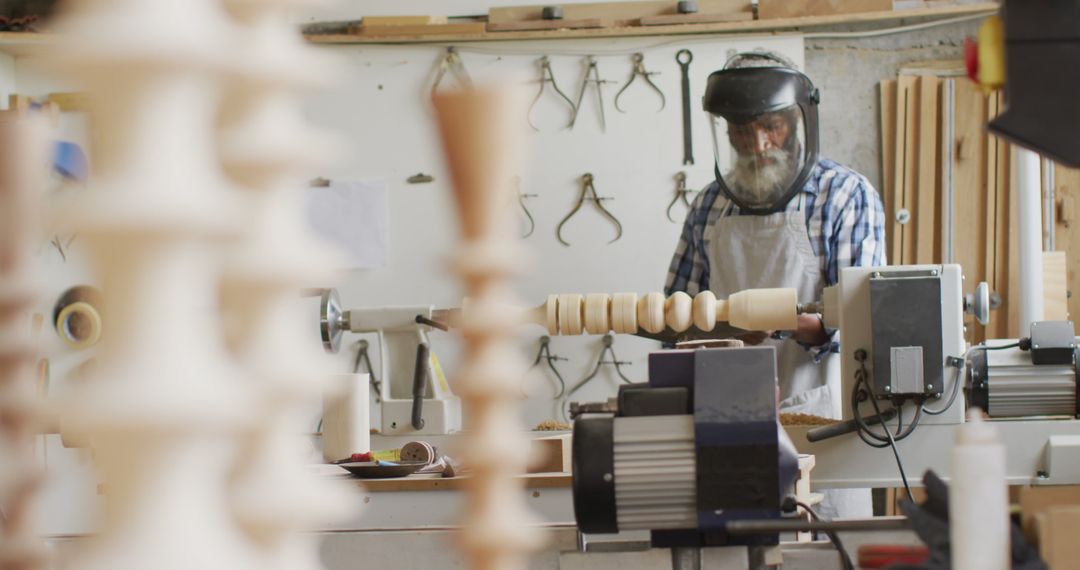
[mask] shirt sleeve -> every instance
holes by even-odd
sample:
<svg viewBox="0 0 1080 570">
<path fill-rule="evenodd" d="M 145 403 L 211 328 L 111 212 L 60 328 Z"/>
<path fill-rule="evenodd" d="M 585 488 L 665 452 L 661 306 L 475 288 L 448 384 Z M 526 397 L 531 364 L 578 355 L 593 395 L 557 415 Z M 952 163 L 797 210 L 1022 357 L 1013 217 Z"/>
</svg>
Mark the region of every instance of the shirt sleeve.
<svg viewBox="0 0 1080 570">
<path fill-rule="evenodd" d="M 828 234 L 827 240 L 832 255 L 826 257 L 825 275 L 827 286 L 838 284 L 840 270 L 845 267 L 862 266 L 880 266 L 885 264 L 885 237 L 883 204 L 878 193 L 864 177 L 856 175 L 837 182 L 841 187 L 830 192 L 830 198 L 835 197 L 835 214 L 829 217 L 833 222 L 829 228 L 823 228 Z M 839 339 L 836 329 L 825 329 L 829 339 L 826 343 L 817 346 L 803 345 L 809 352 L 815 362 L 820 362 L 826 353 L 839 353 Z"/>
<path fill-rule="evenodd" d="M 702 245 L 704 228 L 707 217 L 707 208 L 703 208 L 702 196 L 706 192 L 700 192 L 687 216 L 669 268 L 664 290 L 665 295 L 669 296 L 675 292 L 681 291 L 693 296 L 709 288 L 707 262 Z"/>
</svg>

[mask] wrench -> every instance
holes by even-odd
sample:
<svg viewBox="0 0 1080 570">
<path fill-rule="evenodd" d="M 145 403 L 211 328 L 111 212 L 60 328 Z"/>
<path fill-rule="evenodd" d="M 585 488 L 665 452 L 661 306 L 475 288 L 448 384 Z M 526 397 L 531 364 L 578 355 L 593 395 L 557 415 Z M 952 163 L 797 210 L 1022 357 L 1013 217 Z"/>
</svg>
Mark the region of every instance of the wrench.
<svg viewBox="0 0 1080 570">
<path fill-rule="evenodd" d="M 676 60 L 680 66 L 681 70 L 682 107 L 683 125 L 683 144 L 684 154 L 683 165 L 694 165 L 691 129 L 690 94 L 689 77 L 689 65 L 693 59 L 692 53 L 687 49 L 681 49 L 676 54 Z"/>
</svg>

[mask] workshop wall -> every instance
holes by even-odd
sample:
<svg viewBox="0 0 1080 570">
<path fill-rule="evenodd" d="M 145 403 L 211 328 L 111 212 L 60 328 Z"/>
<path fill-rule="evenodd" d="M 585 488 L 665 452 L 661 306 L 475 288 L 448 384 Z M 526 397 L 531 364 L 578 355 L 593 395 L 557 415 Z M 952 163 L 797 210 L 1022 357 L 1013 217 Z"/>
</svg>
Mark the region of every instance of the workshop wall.
<svg viewBox="0 0 1080 570">
<path fill-rule="evenodd" d="M 680 203 L 672 209 L 673 223 L 664 214 L 674 195 L 676 173 L 686 171 L 689 188 L 700 189 L 713 179 L 712 147 L 706 114 L 699 109 L 707 75 L 720 67 L 733 52 L 766 48 L 783 53 L 801 66 L 803 49 L 800 35 L 759 36 L 626 38 L 548 42 L 489 42 L 457 45 L 467 71 L 475 80 L 514 77 L 532 94 L 539 90 L 537 60 L 547 53 L 559 87 L 575 100 L 585 70 L 584 55 L 596 54 L 602 80 L 606 132 L 601 130 L 595 89 L 589 87 L 575 128 L 567 131 L 568 106 L 547 86 L 531 117 L 541 130 L 530 135 L 531 150 L 521 176 L 521 192 L 538 196 L 526 201 L 536 223 L 536 232 L 524 241 L 532 258 L 532 269 L 516 286 L 523 305 L 540 305 L 549 293 L 638 292 L 661 291 L 686 210 Z M 389 192 L 389 250 L 386 268 L 351 271 L 339 289 L 345 307 L 431 304 L 441 308 L 461 306 L 459 287 L 445 268 L 458 237 L 449 188 L 427 100 L 435 67 L 444 52 L 442 46 L 323 46 L 342 58 L 345 66 L 336 87 L 311 96 L 308 113 L 314 121 L 335 129 L 346 138 L 337 167 L 315 174 L 334 180 L 384 178 Z M 601 336 L 553 338 L 552 353 L 570 359 L 556 363 L 569 386 L 578 382 L 595 366 L 602 348 Z M 683 167 L 680 71 L 674 54 L 683 47 L 692 50 L 691 79 L 695 165 Z M 555 227 L 577 202 L 584 173 L 592 173 L 604 206 L 623 224 L 623 238 L 609 244 L 616 234 L 616 227 L 589 202 L 565 226 L 562 237 L 572 244 L 569 248 L 556 241 Z M 658 349 L 658 343 L 621 334 L 615 338 L 615 351 L 628 378 L 642 382 L 647 374 L 646 353 Z M 552 400 L 554 377 L 531 378 L 523 421 L 526 426 L 559 417 Z M 660 98 L 639 77 L 619 100 L 626 114 L 613 108 L 614 95 L 630 77 L 634 52 L 643 52 L 646 69 L 660 73 L 650 76 L 666 97 L 666 107 L 658 113 Z M 619 381 L 612 367 L 606 365 L 591 383 L 573 396 L 578 401 L 598 401 L 613 395 Z M 432 333 L 435 351 L 452 376 L 457 351 L 449 334 Z M 544 330 L 537 326 L 522 330 L 522 354 L 532 359 Z M 430 184 L 408 184 L 405 179 L 420 172 L 435 176 Z M 517 207 L 511 212 L 523 226 L 525 217 Z M 411 381 L 412 370 L 393 371 Z M 345 337 L 342 346 L 351 351 L 353 338 Z M 520 118 L 522 129 L 529 129 L 524 113 Z"/>
</svg>

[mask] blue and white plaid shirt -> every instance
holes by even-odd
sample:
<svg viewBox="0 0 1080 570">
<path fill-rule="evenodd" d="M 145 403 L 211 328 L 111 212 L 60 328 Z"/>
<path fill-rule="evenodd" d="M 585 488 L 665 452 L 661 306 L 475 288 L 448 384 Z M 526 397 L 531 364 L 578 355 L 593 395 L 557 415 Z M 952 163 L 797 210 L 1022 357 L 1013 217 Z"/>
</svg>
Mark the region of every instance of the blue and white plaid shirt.
<svg viewBox="0 0 1080 570">
<path fill-rule="evenodd" d="M 804 207 L 808 234 L 827 286 L 837 284 L 840 268 L 852 266 L 879 266 L 885 264 L 885 237 L 883 204 L 877 192 L 864 176 L 829 159 L 820 158 L 803 188 Z M 697 196 L 687 217 L 669 271 L 665 287 L 665 295 L 683 291 L 692 296 L 709 288 L 710 269 L 708 264 L 705 235 L 726 215 L 741 215 L 738 207 L 724 199 L 718 184 L 714 181 Z M 816 359 L 827 350 L 838 351 L 837 342 L 831 343 L 814 351 Z M 787 204 L 786 211 L 798 211 L 800 201 L 797 196 Z M 760 287 L 769 287 L 769 283 L 761 283 Z"/>
</svg>

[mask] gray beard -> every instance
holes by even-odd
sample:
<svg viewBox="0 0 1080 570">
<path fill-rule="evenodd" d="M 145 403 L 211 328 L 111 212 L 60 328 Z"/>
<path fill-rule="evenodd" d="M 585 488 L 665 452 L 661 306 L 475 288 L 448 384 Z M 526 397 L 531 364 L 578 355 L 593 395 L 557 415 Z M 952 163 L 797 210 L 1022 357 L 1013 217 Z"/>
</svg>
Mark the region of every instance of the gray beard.
<svg viewBox="0 0 1080 570">
<path fill-rule="evenodd" d="M 784 193 L 793 178 L 795 162 L 792 152 L 781 149 L 765 151 L 764 156 L 774 160 L 773 164 L 759 166 L 752 154 L 738 155 L 734 166 L 724 178 L 732 191 L 743 199 L 757 206 L 769 206 Z"/>
</svg>

